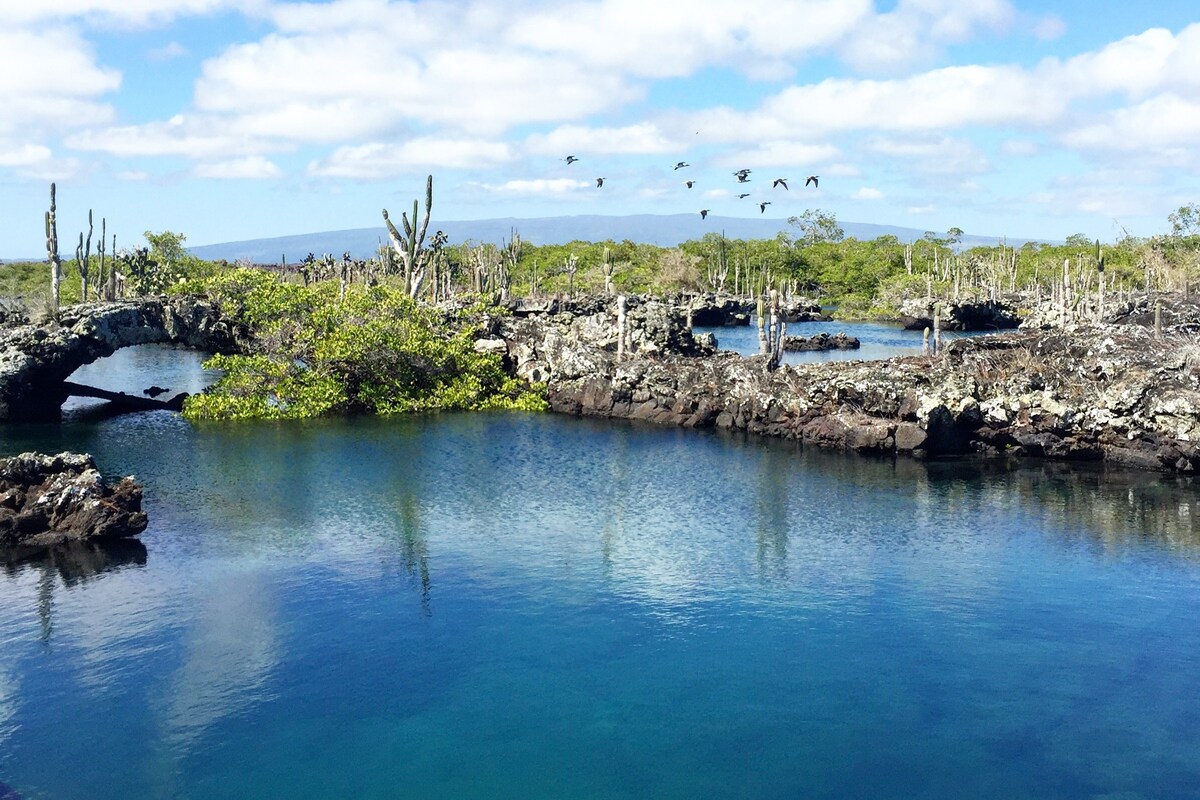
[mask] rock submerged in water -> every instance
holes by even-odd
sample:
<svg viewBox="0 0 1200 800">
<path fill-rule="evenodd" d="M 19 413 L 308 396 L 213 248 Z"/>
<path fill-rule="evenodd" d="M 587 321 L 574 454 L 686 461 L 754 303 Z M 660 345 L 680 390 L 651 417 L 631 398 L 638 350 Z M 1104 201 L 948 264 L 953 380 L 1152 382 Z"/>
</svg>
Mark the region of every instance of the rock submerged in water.
<svg viewBox="0 0 1200 800">
<path fill-rule="evenodd" d="M 100 474 L 92 457 L 86 454 L 61 453 L 56 455 L 24 453 L 10 458 L 0 458 L 0 548 L 25 547 L 51 547 L 71 541 L 95 541 L 133 537 L 144 531 L 148 523 L 147 515 L 141 510 L 142 488 L 131 476 L 108 484 Z"/>
<path fill-rule="evenodd" d="M 811 337 L 784 335 L 783 340 L 783 349 L 790 352 L 843 350 L 860 349 L 860 340 L 856 337 L 849 336 L 842 331 L 832 336 L 826 333 L 819 333 Z"/>
</svg>

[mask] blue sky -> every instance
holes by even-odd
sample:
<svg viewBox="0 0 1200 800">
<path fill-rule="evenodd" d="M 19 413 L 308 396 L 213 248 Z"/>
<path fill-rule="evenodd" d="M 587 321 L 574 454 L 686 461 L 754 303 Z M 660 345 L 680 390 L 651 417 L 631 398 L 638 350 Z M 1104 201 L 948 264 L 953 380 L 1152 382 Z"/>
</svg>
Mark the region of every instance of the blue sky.
<svg viewBox="0 0 1200 800">
<path fill-rule="evenodd" d="M 1200 199 L 1200 10 L 1194 2 L 1047 2 L 1043 0 L 572 0 L 463 0 L 282 2 L 249 0 L 0 0 L 0 257 L 40 255 L 49 181 L 58 182 L 60 242 L 74 241 L 91 207 L 124 246 L 140 243 L 143 230 L 184 232 L 193 245 L 381 224 L 380 208 L 405 209 L 434 174 L 434 220 L 590 214 L 691 213 L 707 207 L 715 215 L 760 216 L 758 201 L 777 219 L 818 207 L 846 220 L 988 235 L 1061 239 L 1076 232 L 1104 240 L 1165 232 L 1168 212 Z M 751 168 L 751 182 L 739 187 L 731 172 Z M 821 175 L 819 189 L 802 186 L 809 174 Z M 790 190 L 770 187 L 776 177 L 789 178 Z"/>
</svg>

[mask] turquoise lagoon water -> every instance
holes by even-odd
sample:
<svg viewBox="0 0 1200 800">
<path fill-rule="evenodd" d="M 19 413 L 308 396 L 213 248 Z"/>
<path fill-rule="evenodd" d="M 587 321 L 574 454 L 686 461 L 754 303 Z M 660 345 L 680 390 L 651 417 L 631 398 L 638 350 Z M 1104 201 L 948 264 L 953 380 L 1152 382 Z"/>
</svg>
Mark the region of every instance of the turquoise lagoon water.
<svg viewBox="0 0 1200 800">
<path fill-rule="evenodd" d="M 151 524 L 138 545 L 13 564 L 0 571 L 0 779 L 30 798 L 1173 798 L 1194 797 L 1200 782 L 1200 500 L 1191 479 L 1067 468 L 860 458 L 726 435 L 535 415 L 491 414 L 285 424 L 191 425 L 167 412 L 0 428 L 0 454 L 31 448 L 89 450 L 110 474 L 135 473 L 144 484 Z M 116 356 L 135 369 L 141 356 L 131 349 Z"/>
</svg>

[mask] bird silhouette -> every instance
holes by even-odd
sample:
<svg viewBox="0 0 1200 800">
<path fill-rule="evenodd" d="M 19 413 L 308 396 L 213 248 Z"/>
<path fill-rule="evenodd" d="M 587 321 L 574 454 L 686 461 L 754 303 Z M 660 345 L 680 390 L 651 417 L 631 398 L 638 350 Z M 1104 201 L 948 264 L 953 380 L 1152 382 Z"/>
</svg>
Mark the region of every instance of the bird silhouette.
<svg viewBox="0 0 1200 800">
<path fill-rule="evenodd" d="M 691 189 L 693 186 L 695 182 L 694 180 L 689 180 L 684 182 L 687 188 Z"/>
<path fill-rule="evenodd" d="M 760 214 L 765 212 L 766 206 L 771 204 L 771 201 L 765 201 L 759 203 L 760 209 Z"/>
<path fill-rule="evenodd" d="M 578 158 L 572 155 L 569 155 L 563 160 L 569 165 L 579 160 Z"/>
<path fill-rule="evenodd" d="M 598 177 L 600 178 L 596 178 L 596 184 L 598 188 L 603 186 L 604 180 L 606 180 L 602 177 Z"/>
<path fill-rule="evenodd" d="M 810 183 L 816 188 L 819 188 L 819 176 L 815 175 L 811 175 L 806 178 L 805 185 L 806 188 Z"/>
<path fill-rule="evenodd" d="M 733 173 L 737 178 L 740 183 L 750 182 L 748 177 L 752 170 L 747 169 L 743 169 Z"/>
<path fill-rule="evenodd" d="M 776 188 L 781 184 L 785 190 L 788 190 L 789 188 L 785 178 L 778 178 L 773 181 L 772 188 Z"/>
<path fill-rule="evenodd" d="M 690 166 L 688 163 L 682 161 L 675 163 L 674 169 L 677 170 L 686 167 Z"/>
<path fill-rule="evenodd" d="M 703 209 L 699 211 L 702 218 L 702 220 L 706 218 L 709 212 L 709 209 Z"/>
<path fill-rule="evenodd" d="M 743 199 L 750 196 L 750 194 L 748 193 L 742 193 L 737 195 L 738 200 L 739 199 Z"/>
<path fill-rule="evenodd" d="M 169 389 L 160 387 L 156 385 L 153 385 L 143 391 L 143 394 L 152 398 L 154 398 L 169 391 Z"/>
</svg>

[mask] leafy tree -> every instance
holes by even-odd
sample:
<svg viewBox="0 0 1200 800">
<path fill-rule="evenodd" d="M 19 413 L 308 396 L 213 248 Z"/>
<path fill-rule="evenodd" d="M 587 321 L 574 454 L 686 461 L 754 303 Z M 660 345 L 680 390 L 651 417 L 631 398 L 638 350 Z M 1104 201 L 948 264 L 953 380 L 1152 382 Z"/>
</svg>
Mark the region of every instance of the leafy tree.
<svg viewBox="0 0 1200 800">
<path fill-rule="evenodd" d="M 474 351 L 471 321 L 457 318 L 448 324 L 433 308 L 420 305 L 399 288 L 350 286 L 342 298 L 339 285 L 331 281 L 305 286 L 283 282 L 261 270 L 241 269 L 210 281 L 207 290 L 234 319 L 251 327 L 258 346 L 252 355 L 215 356 L 205 366 L 225 371 L 223 376 L 208 392 L 188 398 L 183 412 L 191 419 L 292 418 L 355 413 L 389 414 L 442 409 L 546 409 L 541 391 L 505 374 L 499 356 Z"/>
<path fill-rule="evenodd" d="M 1172 234 L 1177 237 L 1187 237 L 1200 235 L 1200 205 L 1192 203 L 1180 207 L 1167 216 L 1172 228 Z"/>
<path fill-rule="evenodd" d="M 797 227 L 801 230 L 801 239 L 807 246 L 823 242 L 840 242 L 844 237 L 844 231 L 838 224 L 834 214 L 820 209 L 808 209 L 799 216 L 788 217 L 788 223 Z"/>
</svg>

